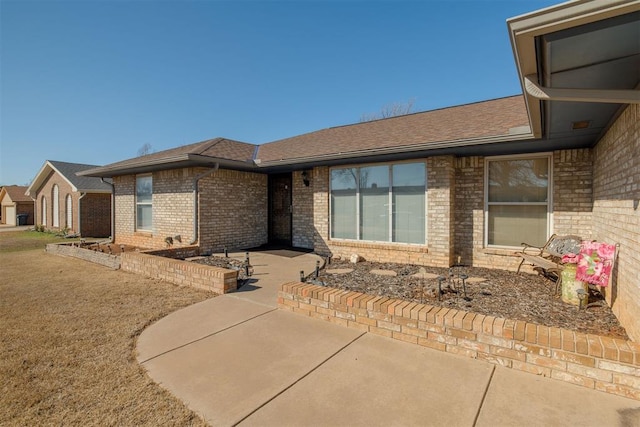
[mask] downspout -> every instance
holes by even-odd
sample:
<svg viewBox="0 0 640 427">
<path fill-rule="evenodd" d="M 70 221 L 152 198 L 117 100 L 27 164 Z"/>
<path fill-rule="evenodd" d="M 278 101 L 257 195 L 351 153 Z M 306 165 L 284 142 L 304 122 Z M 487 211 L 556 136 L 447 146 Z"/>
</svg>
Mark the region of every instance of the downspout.
<svg viewBox="0 0 640 427">
<path fill-rule="evenodd" d="M 103 177 L 101 177 L 101 182 L 110 186 L 111 188 L 111 209 L 110 214 L 111 228 L 111 232 L 110 243 L 115 243 L 115 188 L 114 184 L 109 182 L 105 181 Z"/>
<path fill-rule="evenodd" d="M 86 193 L 81 193 L 79 198 L 78 199 L 78 227 L 77 234 L 81 236 L 82 236 L 81 229 L 81 199 L 86 196 L 87 193 L 85 192 Z"/>
<path fill-rule="evenodd" d="M 198 182 L 203 178 L 209 175 L 218 170 L 219 165 L 217 162 L 213 168 L 201 174 L 196 176 L 193 181 L 194 204 L 193 215 L 193 240 L 188 245 L 193 245 L 197 243 L 199 239 L 198 213 L 198 201 L 199 197 Z"/>
</svg>

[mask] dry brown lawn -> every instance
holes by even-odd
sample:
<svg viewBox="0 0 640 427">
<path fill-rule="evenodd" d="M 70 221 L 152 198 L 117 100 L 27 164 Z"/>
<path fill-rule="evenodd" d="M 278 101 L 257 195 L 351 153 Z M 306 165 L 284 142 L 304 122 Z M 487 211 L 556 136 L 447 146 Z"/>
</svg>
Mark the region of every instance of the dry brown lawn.
<svg viewBox="0 0 640 427">
<path fill-rule="evenodd" d="M 146 326 L 178 309 L 214 296 L 208 292 L 182 287 L 103 267 L 79 260 L 47 254 L 41 249 L 30 249 L 34 244 L 30 236 L 1 232 L 0 237 L 0 425 L 206 425 L 203 420 L 149 378 L 135 360 L 135 340 Z"/>
</svg>

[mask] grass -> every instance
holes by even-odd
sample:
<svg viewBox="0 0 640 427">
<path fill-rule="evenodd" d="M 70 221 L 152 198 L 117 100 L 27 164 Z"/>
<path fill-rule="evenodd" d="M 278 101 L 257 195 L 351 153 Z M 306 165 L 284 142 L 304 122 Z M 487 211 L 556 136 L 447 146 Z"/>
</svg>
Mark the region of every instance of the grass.
<svg viewBox="0 0 640 427">
<path fill-rule="evenodd" d="M 55 256 L 43 252 L 44 244 L 56 238 L 41 233 L 19 232 L 21 239 L 9 232 L 1 232 L 0 237 L 0 415 L 0 425 L 206 425 L 203 420 L 149 378 L 135 360 L 135 340 L 146 326 L 178 309 L 214 296 L 208 292 L 173 285 L 124 272 L 111 270 L 80 260 Z M 38 250 L 30 249 L 37 244 Z"/>
<path fill-rule="evenodd" d="M 0 253 L 13 252 L 36 249 L 44 249 L 47 243 L 68 242 L 79 239 L 68 239 L 49 232 L 39 232 L 31 230 L 25 230 L 23 231 L 12 231 L 0 232 Z"/>
</svg>

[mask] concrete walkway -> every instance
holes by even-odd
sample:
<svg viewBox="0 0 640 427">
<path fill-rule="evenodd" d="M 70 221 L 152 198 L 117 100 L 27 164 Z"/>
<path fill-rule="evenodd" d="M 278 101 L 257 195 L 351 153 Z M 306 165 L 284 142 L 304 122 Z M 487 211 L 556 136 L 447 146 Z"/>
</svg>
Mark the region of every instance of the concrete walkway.
<svg viewBox="0 0 640 427">
<path fill-rule="evenodd" d="M 214 426 L 367 426 L 388 425 L 411 426 L 625 426 L 640 425 L 640 402 L 497 366 L 476 360 L 428 349 L 276 309 L 277 290 L 281 283 L 298 279 L 300 270 L 312 272 L 319 258 L 309 253 L 291 258 L 257 251 L 250 254 L 256 281 L 239 292 L 214 298 L 176 312 L 160 320 L 142 333 L 137 344 L 138 360 L 153 379 L 174 394 Z M 230 256 L 245 258 L 243 253 Z"/>
</svg>

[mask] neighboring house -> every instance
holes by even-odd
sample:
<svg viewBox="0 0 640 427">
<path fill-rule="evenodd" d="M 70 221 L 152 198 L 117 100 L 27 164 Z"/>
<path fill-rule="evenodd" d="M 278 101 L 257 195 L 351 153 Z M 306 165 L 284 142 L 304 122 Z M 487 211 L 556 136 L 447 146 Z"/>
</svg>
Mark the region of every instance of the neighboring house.
<svg viewBox="0 0 640 427">
<path fill-rule="evenodd" d="M 25 193 L 35 200 L 35 224 L 53 230 L 62 230 L 88 237 L 109 237 L 111 233 L 111 196 L 112 190 L 111 181 L 93 177 L 79 176 L 75 174 L 98 166 L 47 160 L 44 164 Z"/>
<path fill-rule="evenodd" d="M 174 245 L 198 244 L 205 251 L 244 248 L 272 242 L 314 249 L 318 254 L 347 256 L 355 252 L 366 259 L 443 266 L 456 264 L 515 269 L 519 261 L 512 254 L 522 241 L 542 245 L 552 233 L 569 234 L 621 244 L 613 288 L 607 291 L 607 300 L 631 337 L 640 341 L 640 207 L 640 1 L 579 1 L 562 4 L 507 21 L 524 95 L 516 96 L 322 130 L 258 146 L 219 138 L 87 170 L 80 175 L 112 178 L 115 186 L 115 241 L 147 247 L 165 247 L 170 236 Z"/>
<path fill-rule="evenodd" d="M 19 225 L 17 219 L 17 215 L 26 215 L 23 225 L 34 225 L 34 202 L 30 197 L 25 194 L 27 187 L 23 186 L 12 185 L 10 186 L 5 186 L 0 189 L 0 204 L 1 210 L 0 223 L 10 225 Z"/>
</svg>

